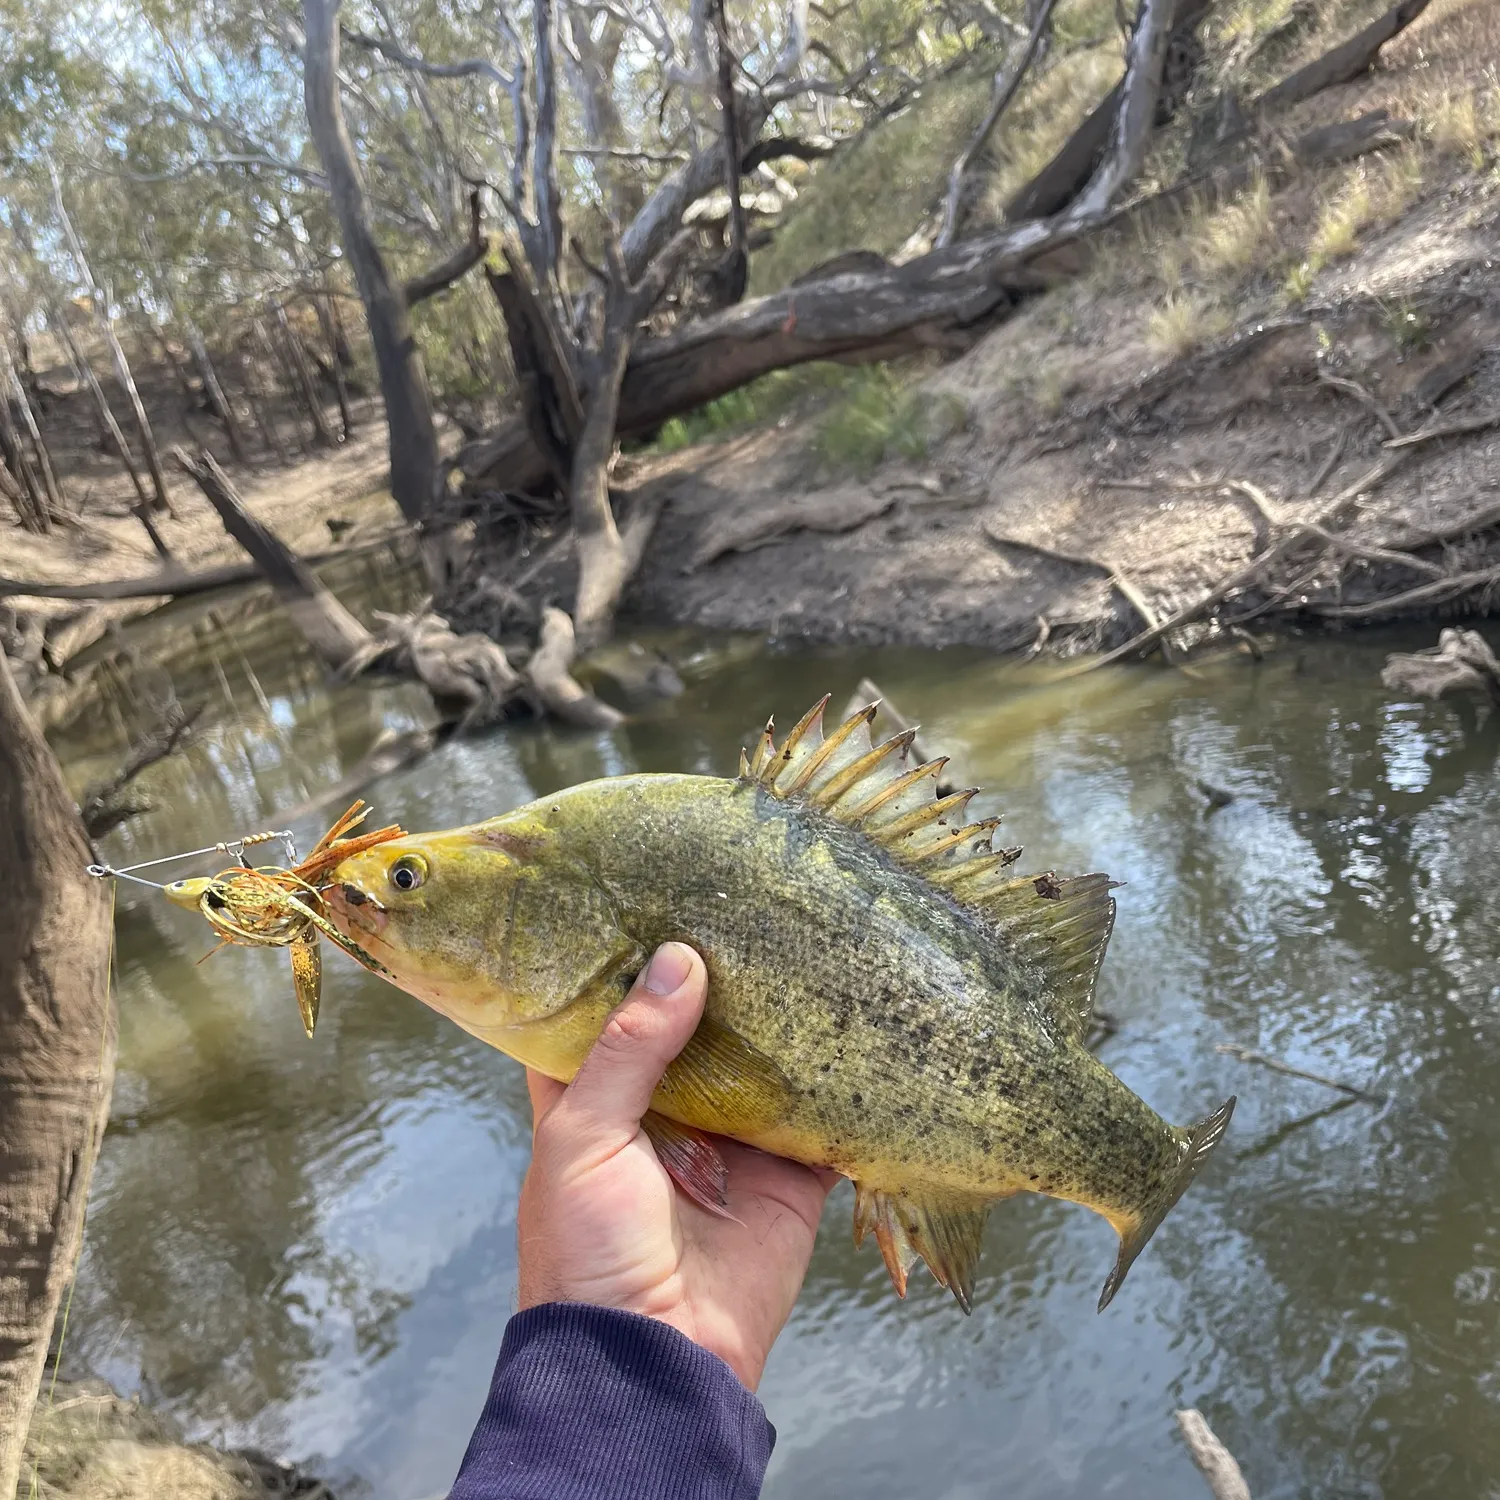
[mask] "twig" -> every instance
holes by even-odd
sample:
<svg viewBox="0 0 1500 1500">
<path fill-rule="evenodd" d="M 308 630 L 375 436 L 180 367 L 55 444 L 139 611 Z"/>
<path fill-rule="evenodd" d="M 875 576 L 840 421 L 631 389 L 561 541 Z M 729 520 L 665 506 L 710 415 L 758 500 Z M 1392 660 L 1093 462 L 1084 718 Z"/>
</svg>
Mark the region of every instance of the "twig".
<svg viewBox="0 0 1500 1500">
<path fill-rule="evenodd" d="M 1114 577 L 1114 571 L 1109 565 L 1086 555 L 1067 552 L 1041 544 L 1007 536 L 985 527 L 983 533 L 989 541 L 997 545 L 1030 552 L 1049 560 L 1087 569 L 1106 577 Z"/>
<path fill-rule="evenodd" d="M 1368 389 L 1356 381 L 1324 371 L 1319 371 L 1318 382 L 1343 391 L 1353 396 L 1369 409 L 1383 425 L 1392 441 L 1403 439 L 1402 430 L 1389 412 Z"/>
<path fill-rule="evenodd" d="M 1437 544 L 1473 534 L 1500 524 L 1500 501 L 1444 526 L 1430 529 L 1399 538 L 1385 538 L 1385 545 L 1405 550 Z"/>
<path fill-rule="evenodd" d="M 1308 486 L 1307 493 L 1309 497 L 1317 494 L 1343 457 L 1349 435 L 1349 428 L 1347 424 L 1340 427 L 1335 435 L 1328 452 Z"/>
<path fill-rule="evenodd" d="M 1232 1056 L 1243 1062 L 1263 1066 L 1274 1072 L 1319 1084 L 1372 1104 L 1384 1104 L 1387 1100 L 1387 1096 L 1281 1062 L 1258 1051 L 1233 1044 L 1219 1044 L 1215 1050 L 1221 1054 Z"/>
<path fill-rule="evenodd" d="M 1249 562 L 1224 578 L 1196 603 L 1185 607 L 1167 619 L 1121 646 L 1078 667 L 1071 675 L 1082 675 L 1137 653 L 1152 644 L 1167 632 L 1193 622 L 1208 610 L 1255 580 L 1270 564 L 1287 556 L 1305 539 L 1303 532 L 1299 531 L 1266 548 L 1251 558 Z M 1404 449 L 1386 455 L 1331 499 L 1312 523 L 1324 527 L 1343 524 L 1358 501 L 1366 492 L 1386 479 L 1400 464 L 1396 461 L 1412 450 Z"/>
<path fill-rule="evenodd" d="M 1196 1409 L 1186 1409 L 1175 1412 L 1177 1424 L 1194 1462 L 1204 1476 L 1215 1500 L 1251 1500 L 1251 1493 L 1237 1462 L 1212 1431 L 1201 1412 Z"/>
<path fill-rule="evenodd" d="M 1366 618 L 1418 604 L 1428 604 L 1445 601 L 1469 590 L 1500 582 L 1500 565 L 1486 569 L 1447 575 L 1440 579 L 1393 596 L 1387 596 L 1362 604 L 1312 604 L 1306 606 L 1322 617 L 1342 619 Z"/>
<path fill-rule="evenodd" d="M 1111 585 L 1119 592 L 1148 628 L 1156 627 L 1159 623 L 1159 618 L 1143 594 L 1132 581 L 1117 571 L 1110 575 Z M 1163 634 L 1158 643 L 1164 661 L 1169 665 L 1177 665 L 1176 658 L 1168 636 Z"/>
<path fill-rule="evenodd" d="M 1381 446 L 1389 449 L 1399 449 L 1444 437 L 1465 435 L 1487 430 L 1500 425 L 1500 411 L 1494 411 L 1471 418 L 1460 419 L 1405 435 L 1397 433 Z"/>
</svg>

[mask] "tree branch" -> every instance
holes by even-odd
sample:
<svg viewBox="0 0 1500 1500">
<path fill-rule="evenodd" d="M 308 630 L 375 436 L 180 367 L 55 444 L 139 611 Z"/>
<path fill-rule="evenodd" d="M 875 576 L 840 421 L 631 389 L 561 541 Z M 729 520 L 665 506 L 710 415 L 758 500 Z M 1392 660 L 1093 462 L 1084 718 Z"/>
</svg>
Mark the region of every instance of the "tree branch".
<svg viewBox="0 0 1500 1500">
<path fill-rule="evenodd" d="M 479 58 L 449 63 L 436 63 L 428 61 L 400 46 L 396 41 L 369 35 L 341 25 L 340 30 L 345 40 L 367 50 L 374 51 L 401 67 L 431 77 L 449 79 L 483 76 L 508 93 L 516 80 L 488 60 Z"/>
<path fill-rule="evenodd" d="M 468 241 L 430 268 L 405 282 L 403 291 L 408 309 L 445 290 L 459 280 L 484 259 L 489 249 L 489 239 L 481 229 L 481 203 L 479 190 L 475 189 L 470 194 L 471 233 Z"/>
<path fill-rule="evenodd" d="M 984 120 L 952 167 L 941 226 L 934 244 L 940 248 L 951 244 L 958 229 L 966 180 L 971 167 L 1016 95 L 1040 50 L 1043 39 L 1048 33 L 1056 0 L 1042 0 L 1031 29 L 1020 55 L 1006 79 L 997 75 L 995 96 Z"/>
</svg>

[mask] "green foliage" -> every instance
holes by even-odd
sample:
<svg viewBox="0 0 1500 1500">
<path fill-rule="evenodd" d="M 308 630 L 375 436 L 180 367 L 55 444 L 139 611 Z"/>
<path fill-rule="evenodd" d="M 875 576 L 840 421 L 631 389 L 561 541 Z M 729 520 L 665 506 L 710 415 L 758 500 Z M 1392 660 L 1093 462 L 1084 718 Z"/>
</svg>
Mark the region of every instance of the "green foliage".
<svg viewBox="0 0 1500 1500">
<path fill-rule="evenodd" d="M 857 375 L 851 367 L 829 362 L 815 362 L 791 368 L 775 371 L 663 425 L 651 446 L 657 451 L 669 454 L 705 441 L 711 441 L 776 420 L 795 408 L 845 388 Z"/>
<path fill-rule="evenodd" d="M 897 252 L 922 219 L 940 201 L 953 160 L 981 121 L 990 96 L 991 71 L 974 67 L 930 84 L 906 111 L 868 131 L 807 177 L 796 204 L 786 212 L 770 246 L 752 257 L 752 292 L 758 294 L 779 288 L 818 263 L 850 249 L 868 249 L 889 255 Z"/>
<path fill-rule="evenodd" d="M 834 403 L 818 423 L 814 444 L 815 452 L 828 467 L 861 475 L 870 473 L 884 460 L 896 458 L 923 458 L 942 429 L 953 430 L 955 397 L 931 399 L 907 383 L 890 365 L 858 366 L 841 398 Z"/>
</svg>

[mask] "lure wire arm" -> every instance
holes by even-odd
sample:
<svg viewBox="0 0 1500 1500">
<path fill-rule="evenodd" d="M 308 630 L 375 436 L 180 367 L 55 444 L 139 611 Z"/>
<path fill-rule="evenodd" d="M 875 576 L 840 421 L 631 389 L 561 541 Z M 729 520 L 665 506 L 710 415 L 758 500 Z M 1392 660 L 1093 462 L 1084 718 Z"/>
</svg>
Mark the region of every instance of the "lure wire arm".
<svg viewBox="0 0 1500 1500">
<path fill-rule="evenodd" d="M 86 867 L 87 873 L 95 878 L 124 878 L 158 889 L 162 889 L 163 883 L 135 875 L 135 871 L 215 853 L 226 854 L 248 868 L 244 855 L 245 848 L 255 845 L 275 841 L 281 842 L 289 866 L 297 864 L 297 853 L 293 833 L 289 830 L 272 830 L 252 834 L 190 851 L 140 862 L 129 866 L 116 868 L 104 863 L 92 863 Z"/>
</svg>

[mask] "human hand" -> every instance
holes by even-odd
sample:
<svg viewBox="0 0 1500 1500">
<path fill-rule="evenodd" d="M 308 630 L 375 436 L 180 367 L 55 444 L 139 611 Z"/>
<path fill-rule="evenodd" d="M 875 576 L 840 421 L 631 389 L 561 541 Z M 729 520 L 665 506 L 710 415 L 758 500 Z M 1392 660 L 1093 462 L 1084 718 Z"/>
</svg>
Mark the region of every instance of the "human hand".
<svg viewBox="0 0 1500 1500">
<path fill-rule="evenodd" d="M 682 943 L 660 947 L 608 1024 L 571 1085 L 565 1086 L 534 1071 L 527 1071 L 535 1121 L 533 1155 L 518 1203 L 519 1307 L 554 1301 L 584 1302 L 643 1314 L 664 1321 L 726 1362 L 750 1391 L 756 1388 L 772 1344 L 789 1316 L 805 1275 L 824 1201 L 838 1174 L 818 1171 L 715 1137 L 728 1169 L 728 1219 L 701 1208 L 676 1189 L 639 1124 L 667 1067 L 688 1042 L 703 1012 L 708 981 L 701 956 Z"/>
</svg>

